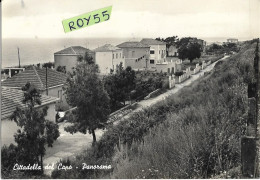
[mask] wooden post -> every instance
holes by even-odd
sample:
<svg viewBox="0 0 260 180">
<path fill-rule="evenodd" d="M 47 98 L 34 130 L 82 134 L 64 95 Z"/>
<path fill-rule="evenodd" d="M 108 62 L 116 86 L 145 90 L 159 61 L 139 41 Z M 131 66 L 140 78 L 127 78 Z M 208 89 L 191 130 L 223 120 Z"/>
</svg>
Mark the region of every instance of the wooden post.
<svg viewBox="0 0 260 180">
<path fill-rule="evenodd" d="M 257 39 L 257 44 L 255 52 L 254 65 L 254 76 L 255 82 L 248 84 L 248 118 L 247 123 L 246 136 L 242 137 L 241 140 L 241 158 L 242 170 L 242 174 L 244 178 L 255 178 L 259 177 L 259 152 L 260 148 L 259 139 L 259 124 L 260 120 L 258 104 L 260 95 L 260 81 L 259 76 L 260 78 L 259 69 L 260 69 L 259 64 L 260 66 L 259 59 L 259 52 L 258 48 L 259 39 Z"/>
<path fill-rule="evenodd" d="M 46 67 L 46 95 L 48 95 L 48 80 L 47 73 L 48 69 L 47 71 L 47 65 Z"/>
</svg>

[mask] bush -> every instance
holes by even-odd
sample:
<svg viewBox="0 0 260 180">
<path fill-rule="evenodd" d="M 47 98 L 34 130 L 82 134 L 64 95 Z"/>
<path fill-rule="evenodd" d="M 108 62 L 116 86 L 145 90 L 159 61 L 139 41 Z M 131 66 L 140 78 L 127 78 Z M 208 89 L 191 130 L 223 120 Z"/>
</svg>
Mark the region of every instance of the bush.
<svg viewBox="0 0 260 180">
<path fill-rule="evenodd" d="M 242 51 L 220 65 L 206 78 L 193 85 L 183 88 L 182 91 L 151 107 L 142 111 L 133 114 L 126 120 L 122 120 L 115 126 L 109 127 L 95 147 L 89 149 L 79 155 L 71 163 L 75 165 L 85 162 L 89 164 L 112 164 L 113 169 L 108 171 L 81 171 L 73 170 L 69 173 L 59 172 L 58 178 L 98 178 L 102 177 L 111 178 L 208 178 L 219 173 L 240 165 L 240 137 L 244 134 L 247 116 L 247 85 L 244 77 L 248 76 L 247 81 L 252 79 L 249 73 L 244 74 L 246 69 L 251 69 L 254 55 L 249 51 Z M 252 49 L 254 44 L 246 48 Z"/>
<path fill-rule="evenodd" d="M 175 72 L 174 76 L 175 75 L 176 76 L 180 76 L 184 74 L 184 72 L 182 71 L 178 71 L 180 72 Z"/>
</svg>

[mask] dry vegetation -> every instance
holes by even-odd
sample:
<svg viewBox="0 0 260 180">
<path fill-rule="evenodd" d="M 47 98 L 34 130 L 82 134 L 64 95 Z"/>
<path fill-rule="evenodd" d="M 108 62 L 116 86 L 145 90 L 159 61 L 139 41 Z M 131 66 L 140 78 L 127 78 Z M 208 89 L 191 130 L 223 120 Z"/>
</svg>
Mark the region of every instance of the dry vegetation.
<svg viewBox="0 0 260 180">
<path fill-rule="evenodd" d="M 88 170 L 54 171 L 51 177 L 58 178 L 170 178 L 209 178 L 217 175 L 234 168 L 240 166 L 240 138 L 243 134 L 245 130 L 245 124 L 247 116 L 247 83 L 251 82 L 252 78 L 254 52 L 255 44 L 249 43 L 242 47 L 240 52 L 227 60 L 217 64 L 213 72 L 203 79 L 189 87 L 184 88 L 181 92 L 172 96 L 150 108 L 132 115 L 127 121 L 122 121 L 115 126 L 109 128 L 97 144 L 76 157 L 76 159 L 68 162 L 64 161 L 62 162 L 76 166 L 80 166 L 82 162 L 101 165 L 112 164 L 113 170 Z"/>
</svg>

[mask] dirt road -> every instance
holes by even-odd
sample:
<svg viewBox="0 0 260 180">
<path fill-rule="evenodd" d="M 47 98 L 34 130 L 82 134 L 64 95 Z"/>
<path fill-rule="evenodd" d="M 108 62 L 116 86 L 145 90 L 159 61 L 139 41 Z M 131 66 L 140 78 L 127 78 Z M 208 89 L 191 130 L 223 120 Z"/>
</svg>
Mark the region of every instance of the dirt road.
<svg viewBox="0 0 260 180">
<path fill-rule="evenodd" d="M 69 133 L 64 131 L 64 127 L 68 125 L 68 123 L 64 122 L 63 123 L 59 123 L 59 125 L 60 137 L 54 143 L 52 148 L 47 148 L 46 153 L 44 157 L 44 166 L 53 164 L 54 163 L 59 162 L 60 159 L 64 159 L 66 158 L 75 156 L 76 154 L 81 152 L 82 150 L 87 148 L 91 146 L 92 140 L 92 135 L 90 134 L 85 134 L 77 133 L 73 134 L 73 135 Z M 217 62 L 215 62 L 206 67 L 205 69 L 196 74 L 191 76 L 189 79 L 184 82 L 180 84 L 176 84 L 176 86 L 172 89 L 154 98 L 149 99 L 138 102 L 139 106 L 138 108 L 131 112 L 132 113 L 142 110 L 144 108 L 151 106 L 156 103 L 163 100 L 168 96 L 174 94 L 179 91 L 185 86 L 187 86 L 204 75 L 204 71 L 205 72 L 211 71 L 214 67 L 216 63 Z M 96 130 L 97 141 L 98 141 L 104 132 L 104 130 Z M 51 174 L 51 170 L 45 170 L 45 174 L 49 175 Z M 225 56 L 225 57 L 220 60 L 222 60 L 227 58 L 229 56 Z M 124 119 L 128 117 L 130 115 L 125 115 Z M 114 122 L 114 124 L 118 124 L 118 120 L 117 122 Z"/>
</svg>

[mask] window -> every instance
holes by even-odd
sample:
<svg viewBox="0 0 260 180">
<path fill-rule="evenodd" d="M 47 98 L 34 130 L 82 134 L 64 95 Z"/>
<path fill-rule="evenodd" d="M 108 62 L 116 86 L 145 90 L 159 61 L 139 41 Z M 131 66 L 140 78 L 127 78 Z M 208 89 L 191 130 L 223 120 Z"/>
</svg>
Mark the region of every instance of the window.
<svg viewBox="0 0 260 180">
<path fill-rule="evenodd" d="M 136 56 L 135 55 L 135 51 L 132 51 L 132 57 Z"/>
<path fill-rule="evenodd" d="M 160 55 L 160 51 L 159 49 L 159 53 Z"/>
<path fill-rule="evenodd" d="M 62 90 L 58 90 L 58 99 L 59 97 L 62 102 Z"/>
<path fill-rule="evenodd" d="M 114 53 L 113 55 L 113 60 L 114 58 Z"/>
<path fill-rule="evenodd" d="M 154 54 L 154 50 L 150 50 L 150 54 Z"/>
<path fill-rule="evenodd" d="M 116 52 L 116 60 L 118 58 L 118 54 Z"/>
<path fill-rule="evenodd" d="M 120 54 L 120 59 L 121 57 L 121 52 Z"/>
<path fill-rule="evenodd" d="M 151 59 L 150 62 L 150 64 L 154 64 L 154 60 Z"/>
</svg>

